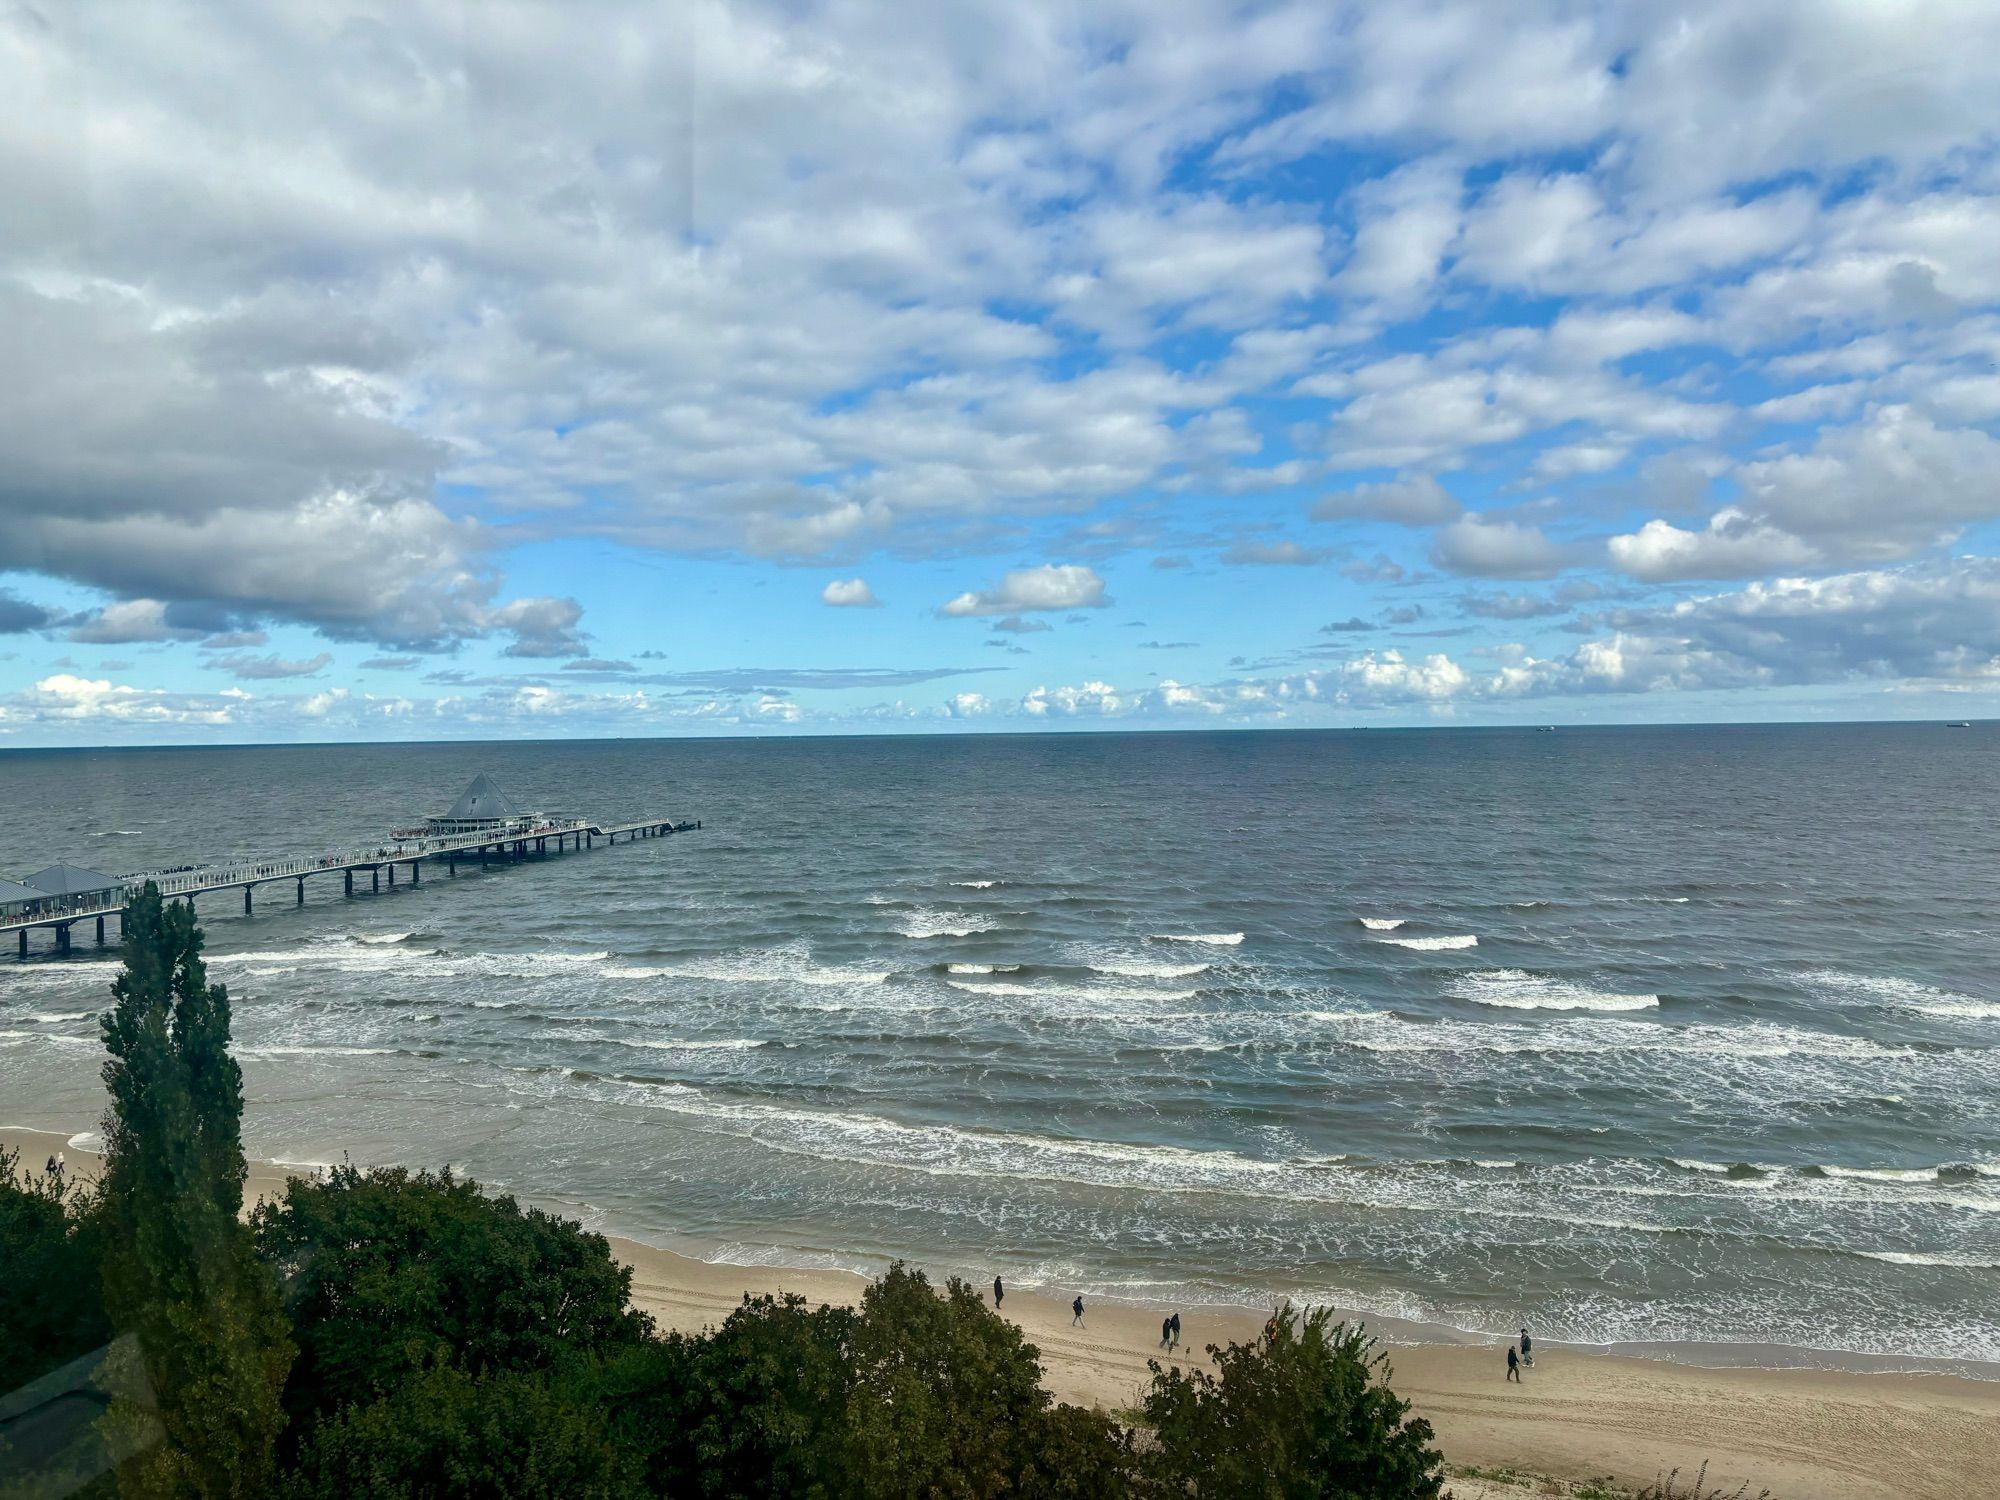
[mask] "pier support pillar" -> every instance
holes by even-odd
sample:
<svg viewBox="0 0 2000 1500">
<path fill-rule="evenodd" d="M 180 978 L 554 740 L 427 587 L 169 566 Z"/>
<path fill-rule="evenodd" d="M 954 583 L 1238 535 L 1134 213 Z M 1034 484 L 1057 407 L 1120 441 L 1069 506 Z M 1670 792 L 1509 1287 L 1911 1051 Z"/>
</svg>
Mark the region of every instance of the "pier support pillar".
<svg viewBox="0 0 2000 1500">
<path fill-rule="evenodd" d="M 66 954 L 71 950 L 70 929 L 68 923 L 57 926 L 57 948 L 60 953 Z"/>
<path fill-rule="evenodd" d="M 344 880 L 345 894 L 350 897 L 353 895 L 353 872 L 351 868 L 344 871 Z"/>
<path fill-rule="evenodd" d="M 19 931 L 19 942 L 18 946 L 19 956 L 24 960 L 28 954 L 28 931 L 25 927 Z"/>
<path fill-rule="evenodd" d="M 411 861 L 411 882 L 413 885 L 420 884 L 420 861 Z"/>
<path fill-rule="evenodd" d="M 96 942 L 100 947 L 106 942 L 105 920 L 103 916 L 98 916 L 96 920 Z"/>
<path fill-rule="evenodd" d="M 456 869 L 456 864 L 455 855 L 448 858 L 448 875 L 455 877 Z"/>
<path fill-rule="evenodd" d="M 244 914 L 249 915 L 253 913 L 252 886 L 248 885 L 244 886 L 243 898 Z"/>
<path fill-rule="evenodd" d="M 381 886 L 381 875 L 380 868 L 377 867 L 371 870 L 372 887 L 375 892 L 379 893 Z"/>
<path fill-rule="evenodd" d="M 304 877 L 299 877 L 297 881 L 296 904 L 302 907 L 304 903 Z"/>
<path fill-rule="evenodd" d="M 392 861 L 387 867 L 388 879 L 389 886 L 393 889 L 396 883 L 395 872 L 395 865 Z"/>
<path fill-rule="evenodd" d="M 586 848 L 594 848 L 594 834 L 586 832 L 585 836 L 586 842 Z"/>
</svg>

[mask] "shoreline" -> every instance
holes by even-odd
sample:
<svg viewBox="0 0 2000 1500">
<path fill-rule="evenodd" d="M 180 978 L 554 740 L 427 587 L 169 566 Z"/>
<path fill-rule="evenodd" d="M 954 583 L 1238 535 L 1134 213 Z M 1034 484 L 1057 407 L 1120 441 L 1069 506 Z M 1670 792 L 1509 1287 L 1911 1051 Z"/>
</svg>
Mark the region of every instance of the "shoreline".
<svg viewBox="0 0 2000 1500">
<path fill-rule="evenodd" d="M 1537 1342 L 1537 1362 L 1520 1386 L 1505 1382 L 1500 1340 L 1370 1316 L 1365 1321 L 1391 1359 L 1394 1389 L 1431 1422 L 1448 1462 L 1578 1481 L 1607 1479 L 1636 1488 L 1677 1467 L 1685 1480 L 1706 1461 L 1711 1485 L 1769 1487 L 1777 1500 L 1945 1500 L 1979 1492 L 2000 1439 L 2000 1381 L 1932 1371 L 1693 1363 L 1649 1353 Z M 1009 1288 L 1002 1310 L 1041 1351 L 1045 1385 L 1060 1399 L 1114 1411 L 1130 1407 L 1149 1376 L 1148 1359 L 1188 1368 L 1212 1368 L 1203 1346 L 1255 1337 L 1267 1313 L 1249 1307 L 1183 1306 L 1184 1342 L 1176 1355 L 1164 1358 L 1158 1342 L 1160 1308 L 1090 1296 L 1082 1328 L 1071 1328 L 1067 1295 Z M 816 1302 L 852 1304 L 868 1281 L 856 1271 L 713 1263 L 606 1231 L 614 1255 L 634 1270 L 632 1300 L 667 1330 L 693 1332 L 718 1323 L 746 1296 L 789 1290 Z M 0 1139 L 32 1166 L 61 1149 L 88 1175 L 98 1158 L 69 1144 L 78 1134 L 5 1126 Z M 293 1170 L 254 1160 L 245 1201 L 279 1193 Z M 557 1200 L 516 1193 L 522 1202 L 576 1214 Z M 1479 1491 L 1454 1480 L 1461 1498 Z"/>
</svg>

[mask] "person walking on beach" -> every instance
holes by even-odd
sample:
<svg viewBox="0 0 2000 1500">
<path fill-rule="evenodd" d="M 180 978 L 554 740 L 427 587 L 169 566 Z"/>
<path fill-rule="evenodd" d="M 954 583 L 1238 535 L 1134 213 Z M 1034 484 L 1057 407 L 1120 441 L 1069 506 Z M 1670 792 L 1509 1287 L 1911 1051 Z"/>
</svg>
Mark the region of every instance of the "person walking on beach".
<svg viewBox="0 0 2000 1500">
<path fill-rule="evenodd" d="M 1519 1371 L 1519 1362 L 1517 1352 L 1511 1344 L 1507 1349 L 1506 1354 L 1507 1370 L 1506 1379 L 1517 1382 L 1521 1379 Z"/>
<path fill-rule="evenodd" d="M 1169 1324 L 1171 1332 L 1169 1349 L 1177 1348 L 1181 1334 L 1181 1321 L 1177 1311 L 1171 1315 Z"/>
<path fill-rule="evenodd" d="M 1519 1346 L 1522 1364 L 1533 1367 L 1532 1342 L 1528 1329 L 1524 1327 L 1521 1331 Z"/>
<path fill-rule="evenodd" d="M 1159 1347 L 1169 1348 L 1172 1330 L 1171 1318 L 1163 1318 L 1162 1329 L 1162 1336 Z"/>
<path fill-rule="evenodd" d="M 1072 1327 L 1081 1326 L 1084 1313 L 1084 1301 L 1079 1293 L 1073 1301 L 1073 1314 Z"/>
<path fill-rule="evenodd" d="M 994 1304 L 996 1312 L 1000 1309 L 1003 1300 L 1004 1292 L 1002 1278 L 996 1274 L 993 1283 Z"/>
</svg>

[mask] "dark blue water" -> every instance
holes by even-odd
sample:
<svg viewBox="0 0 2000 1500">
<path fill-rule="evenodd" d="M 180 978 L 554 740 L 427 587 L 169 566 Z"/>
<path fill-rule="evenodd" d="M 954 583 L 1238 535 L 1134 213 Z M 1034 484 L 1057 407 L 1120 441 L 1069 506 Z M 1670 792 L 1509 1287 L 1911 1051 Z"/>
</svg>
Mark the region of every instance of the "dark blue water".
<svg viewBox="0 0 2000 1500">
<path fill-rule="evenodd" d="M 2000 929 L 1995 738 L 1926 726 L 666 742 L 42 753 L 0 755 L 0 874 L 62 858 L 120 872 L 191 860 L 341 848 L 444 805 L 482 768 L 525 803 L 600 816 L 701 816 L 704 832 L 344 900 L 330 879 L 295 911 L 289 885 L 267 887 L 255 918 L 216 897 L 210 948 L 236 999 L 253 1152 L 285 1160 L 451 1161 L 500 1186 L 577 1205 L 601 1226 L 734 1260 L 871 1266 L 892 1253 L 1101 1293 L 1258 1301 L 1280 1291 L 1472 1329 L 1538 1328 L 1547 1338 L 1728 1340 L 1937 1357 L 2000 1359 Z M 113 965 L 87 948 L 71 960 L 0 958 L 0 1122 L 81 1128 L 101 1112 L 92 1022 Z"/>
</svg>

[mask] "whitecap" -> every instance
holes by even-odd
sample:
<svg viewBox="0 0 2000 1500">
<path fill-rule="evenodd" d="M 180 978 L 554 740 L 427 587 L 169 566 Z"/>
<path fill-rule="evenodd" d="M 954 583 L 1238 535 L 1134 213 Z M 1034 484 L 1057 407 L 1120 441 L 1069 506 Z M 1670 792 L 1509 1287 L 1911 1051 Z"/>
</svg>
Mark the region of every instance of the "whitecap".
<svg viewBox="0 0 2000 1500">
<path fill-rule="evenodd" d="M 977 889 L 983 889 L 992 888 L 1000 883 L 994 880 L 971 880 L 969 881 L 954 881 L 949 883 L 955 887 Z"/>
<path fill-rule="evenodd" d="M 30 1022 L 49 1024 L 58 1024 L 78 1020 L 92 1019 L 103 1013 L 99 1010 L 84 1010 L 68 1012 L 32 1013 L 24 1018 Z"/>
<path fill-rule="evenodd" d="M 1968 1254 L 1880 1251 L 1863 1251 L 1855 1252 L 1866 1258 L 1893 1264 L 1985 1270 L 2000 1270 L 2000 1260 Z"/>
<path fill-rule="evenodd" d="M 1394 937 L 1378 939 L 1377 941 L 1419 951 L 1434 951 L 1463 949 L 1477 946 L 1478 940 L 1476 935 L 1454 935 L 1398 938 Z"/>
<path fill-rule="evenodd" d="M 1657 1008 L 1660 1002 L 1657 995 L 1602 991 L 1568 981 L 1517 970 L 1505 969 L 1468 974 L 1454 996 L 1480 1004 L 1510 1009 L 1618 1012 Z"/>
<path fill-rule="evenodd" d="M 1900 1169 L 1894 1168 L 1862 1168 L 1828 1165 L 1820 1169 L 1830 1177 L 1860 1179 L 1889 1183 L 1929 1183 L 1938 1181 L 1937 1168 Z"/>
<path fill-rule="evenodd" d="M 744 1050 L 760 1048 L 767 1045 L 766 1041 L 759 1039 L 735 1038 L 707 1040 L 667 1040 L 619 1039 L 617 1044 L 654 1050 L 690 1051 L 709 1050 Z"/>
<path fill-rule="evenodd" d="M 1406 925 L 1407 919 L 1390 919 L 1367 917 L 1360 917 L 1358 920 L 1365 929 L 1373 931 L 1392 931 Z"/>
<path fill-rule="evenodd" d="M 1154 940 L 1161 941 L 1194 943 L 1223 946 L 1235 946 L 1243 943 L 1245 936 L 1243 932 L 1217 934 L 1163 934 L 1153 935 Z"/>
<path fill-rule="evenodd" d="M 993 924 L 969 913 L 947 912 L 920 909 L 907 914 L 898 930 L 905 937 L 915 939 L 942 937 L 962 937 L 992 930 Z"/>
<path fill-rule="evenodd" d="M 1173 979 L 1191 977 L 1208 971 L 1212 966 L 1205 963 L 1181 965 L 1157 965 L 1103 962 L 1089 965 L 1098 972 L 1126 977 Z"/>
<path fill-rule="evenodd" d="M 398 933 L 356 934 L 358 942 L 373 945 L 383 945 L 399 943 L 407 940 L 413 934 L 406 932 Z"/>
</svg>

